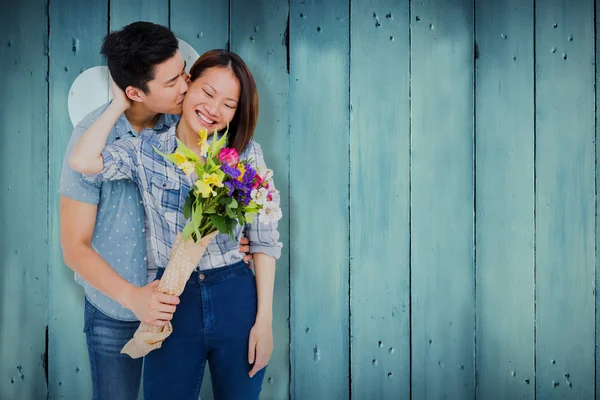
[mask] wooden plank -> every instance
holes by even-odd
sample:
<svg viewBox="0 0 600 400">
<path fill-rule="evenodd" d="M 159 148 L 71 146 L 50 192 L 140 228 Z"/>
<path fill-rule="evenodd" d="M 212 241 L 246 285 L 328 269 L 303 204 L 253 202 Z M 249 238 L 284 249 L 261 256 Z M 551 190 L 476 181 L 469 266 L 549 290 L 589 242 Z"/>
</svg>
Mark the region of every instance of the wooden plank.
<svg viewBox="0 0 600 400">
<path fill-rule="evenodd" d="M 542 399 L 591 399 L 594 395 L 595 347 L 595 301 L 594 296 L 595 230 L 595 164 L 594 145 L 595 112 L 594 35 L 594 4 L 592 0 L 553 0 L 537 3 L 536 10 L 536 291 L 536 397 Z"/>
<path fill-rule="evenodd" d="M 0 219 L 2 226 L 0 233 L 0 245 L 3 255 L 0 261 L 0 279 L 2 286 L 0 301 L 0 399 L 24 399 L 45 398 L 47 393 L 44 368 L 47 298 L 48 222 L 47 217 L 48 195 L 47 190 L 48 110 L 48 31 L 47 2 L 43 0 L 27 0 L 0 15 L 0 68 L 4 77 L 0 83 L 0 89 L 5 95 L 0 106 L 2 117 L 2 133 L 0 137 L 0 162 L 2 173 L 0 179 Z"/>
<path fill-rule="evenodd" d="M 193 47 L 201 55 L 208 50 L 216 48 L 226 48 L 229 41 L 229 12 L 230 6 L 228 0 L 211 1 L 207 0 L 170 0 L 170 25 L 172 30 L 178 38 L 184 40 Z M 201 393 L 202 400 L 209 400 L 213 399 L 212 385 L 209 369 L 207 364 L 204 375 Z"/>
<path fill-rule="evenodd" d="M 208 50 L 218 48 L 227 48 L 229 39 L 229 0 L 223 0 L 212 1 L 208 0 L 170 0 L 170 24 L 171 30 L 175 33 L 178 38 L 182 39 L 192 46 L 200 55 Z"/>
<path fill-rule="evenodd" d="M 349 394 L 349 190 L 349 18 L 348 1 L 323 1 L 293 0 L 291 4 L 290 17 L 290 176 L 291 214 L 290 220 L 291 322 L 291 341 L 292 397 L 299 399 L 349 399 Z"/>
<path fill-rule="evenodd" d="M 260 111 L 255 138 L 262 146 L 267 164 L 274 171 L 276 183 L 281 196 L 281 205 L 285 216 L 279 223 L 280 239 L 284 246 L 280 260 L 278 259 L 274 295 L 273 320 L 274 341 L 275 347 L 265 377 L 261 399 L 286 399 L 289 395 L 289 255 L 290 248 L 289 233 L 289 120 L 288 112 L 289 100 L 289 76 L 287 72 L 287 45 L 286 40 L 289 10 L 288 3 L 277 0 L 258 0 L 251 2 L 243 0 L 232 0 L 230 5 L 231 9 L 231 21 L 230 30 L 231 50 L 240 55 L 251 70 L 256 81 L 259 95 Z"/>
<path fill-rule="evenodd" d="M 476 343 L 477 397 L 488 399 L 534 399 L 534 117 L 534 36 L 533 1 L 511 0 L 504 2 L 493 2 L 478 0 L 476 4 L 476 39 L 478 50 L 476 81 L 476 250 L 477 338 Z"/>
<path fill-rule="evenodd" d="M 408 2 L 374 0 L 351 3 L 351 78 L 350 181 L 351 337 L 351 351 L 352 397 L 356 399 L 410 399 L 410 273 L 409 269 L 410 165 L 410 111 L 409 94 L 410 84 L 409 11 Z"/>
<path fill-rule="evenodd" d="M 163 25 L 169 27 L 169 0 L 108 0 L 110 3 L 110 31 L 117 30 L 128 24 L 137 21 L 145 21 Z"/>
<path fill-rule="evenodd" d="M 596 91 L 595 96 L 596 105 L 595 109 L 596 121 L 595 141 L 596 145 L 595 160 L 596 164 L 595 179 L 596 183 L 595 196 L 596 218 L 595 232 L 596 238 L 595 282 L 594 295 L 596 300 L 595 305 L 595 325 L 597 328 L 600 324 L 600 298 L 596 293 L 600 285 L 600 260 L 598 256 L 598 250 L 600 247 L 600 236 L 598 232 L 600 228 L 600 217 L 598 214 L 598 203 L 599 199 L 598 182 L 600 178 L 600 166 L 598 162 L 598 157 L 600 154 L 600 143 L 598 140 L 598 132 L 600 129 L 600 120 L 598 117 L 598 105 L 600 101 L 599 96 L 598 85 L 600 85 L 600 74 L 596 66 L 596 77 L 595 75 Z M 596 345 L 595 362 L 595 399 L 600 398 L 600 385 L 598 385 L 598 379 L 600 376 L 600 349 L 597 344 L 600 343 L 600 329 L 596 328 L 595 341 Z M 596 4 L 595 10 L 596 12 L 595 18 L 596 23 L 594 32 L 595 36 L 595 61 L 597 66 L 600 61 L 600 36 L 598 33 L 600 30 L 600 7 Z"/>
<path fill-rule="evenodd" d="M 59 233 L 59 202 L 58 189 L 64 154 L 73 129 L 68 113 L 67 102 L 70 87 L 74 80 L 84 70 L 104 63 L 99 53 L 103 38 L 107 32 L 108 4 L 105 0 L 95 0 L 91 2 L 65 1 L 58 3 L 50 3 L 50 24 L 52 32 L 50 38 L 50 89 L 49 158 L 49 186 L 50 200 L 49 205 L 50 237 L 49 278 L 49 390 L 51 398 L 73 399 L 78 398 L 91 398 L 91 382 L 87 349 L 83 327 L 84 300 L 83 291 L 73 280 L 73 273 L 63 262 Z"/>
<path fill-rule="evenodd" d="M 473 182 L 473 1 L 452 1 L 435 0 L 426 2 L 413 2 L 411 8 L 412 82 L 411 217 L 412 383 L 412 397 L 416 399 L 468 399 L 474 397 L 474 310 Z"/>
</svg>

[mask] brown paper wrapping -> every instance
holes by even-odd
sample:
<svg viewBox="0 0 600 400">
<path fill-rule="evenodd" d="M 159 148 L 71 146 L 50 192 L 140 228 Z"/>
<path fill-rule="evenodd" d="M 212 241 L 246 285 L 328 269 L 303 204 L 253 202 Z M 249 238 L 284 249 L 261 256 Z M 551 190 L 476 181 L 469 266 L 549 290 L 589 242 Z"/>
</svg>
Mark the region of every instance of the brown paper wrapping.
<svg viewBox="0 0 600 400">
<path fill-rule="evenodd" d="M 181 233 L 177 235 L 170 255 L 170 259 L 163 275 L 160 280 L 158 290 L 163 293 L 179 296 L 183 292 L 186 283 L 189 279 L 193 271 L 199 263 L 209 243 L 218 234 L 218 230 L 201 238 L 199 242 L 195 243 L 191 238 L 184 243 Z M 151 351 L 161 347 L 163 341 L 170 335 L 173 330 L 171 323 L 163 327 L 152 326 L 142 322 L 134 334 L 134 337 L 122 348 L 121 353 L 127 354 L 133 358 L 143 357 Z"/>
</svg>

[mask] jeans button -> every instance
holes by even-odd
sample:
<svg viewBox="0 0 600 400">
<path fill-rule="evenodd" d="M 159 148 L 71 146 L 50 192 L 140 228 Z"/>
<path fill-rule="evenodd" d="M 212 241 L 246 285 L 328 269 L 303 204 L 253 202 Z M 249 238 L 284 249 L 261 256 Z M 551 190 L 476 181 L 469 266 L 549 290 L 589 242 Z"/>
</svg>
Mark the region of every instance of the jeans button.
<svg viewBox="0 0 600 400">
<path fill-rule="evenodd" d="M 199 274 L 199 278 L 200 280 L 204 280 L 205 279 L 205 275 L 203 274 Z"/>
</svg>

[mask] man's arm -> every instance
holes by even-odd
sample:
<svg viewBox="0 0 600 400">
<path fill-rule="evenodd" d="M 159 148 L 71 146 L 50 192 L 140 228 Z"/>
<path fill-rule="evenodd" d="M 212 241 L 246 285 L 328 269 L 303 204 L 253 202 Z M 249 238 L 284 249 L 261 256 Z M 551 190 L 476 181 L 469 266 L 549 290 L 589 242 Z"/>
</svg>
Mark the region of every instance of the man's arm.
<svg viewBox="0 0 600 400">
<path fill-rule="evenodd" d="M 143 287 L 138 287 L 130 283 L 118 274 L 91 246 L 97 212 L 97 205 L 77 201 L 61 195 L 60 200 L 60 225 L 62 250 L 65 263 L 91 285 L 133 312 L 139 320 L 157 326 L 164 326 L 172 319 L 172 315 L 175 310 L 175 305 L 179 303 L 179 297 L 157 292 L 158 280 Z"/>
</svg>

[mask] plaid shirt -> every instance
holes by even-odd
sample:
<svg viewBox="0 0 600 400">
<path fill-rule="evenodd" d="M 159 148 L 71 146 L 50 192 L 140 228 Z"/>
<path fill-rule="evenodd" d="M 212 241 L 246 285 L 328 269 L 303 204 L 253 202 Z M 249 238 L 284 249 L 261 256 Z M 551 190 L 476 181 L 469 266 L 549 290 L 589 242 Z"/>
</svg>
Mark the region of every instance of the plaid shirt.
<svg viewBox="0 0 600 400">
<path fill-rule="evenodd" d="M 117 141 L 106 146 L 102 153 L 104 168 L 98 174 L 84 175 L 85 179 L 96 182 L 130 179 L 139 187 L 146 214 L 146 234 L 150 256 L 148 260 L 148 272 L 167 266 L 171 250 L 177 233 L 182 231 L 187 222 L 183 215 L 183 209 L 187 195 L 193 184 L 192 179 L 188 177 L 171 162 L 165 159 L 154 150 L 152 146 L 169 155 L 176 150 L 176 124 L 167 131 L 161 134 L 152 133 Z M 200 271 L 229 265 L 242 260 L 243 254 L 239 252 L 239 240 L 244 230 L 250 242 L 250 252 L 261 252 L 276 258 L 280 258 L 282 245 L 279 241 L 278 223 L 263 224 L 256 218 L 254 222 L 243 227 L 238 224 L 233 235 L 238 239 L 234 243 L 228 235 L 218 234 L 209 245 L 199 265 Z M 239 158 L 250 159 L 254 165 L 262 171 L 266 170 L 262 149 L 258 143 L 252 141 Z M 273 201 L 279 204 L 279 194 L 273 196 Z"/>
</svg>

